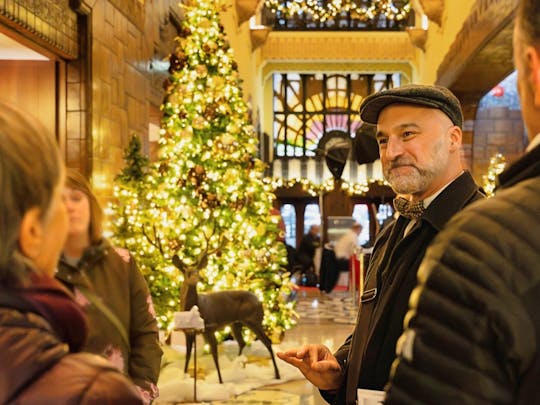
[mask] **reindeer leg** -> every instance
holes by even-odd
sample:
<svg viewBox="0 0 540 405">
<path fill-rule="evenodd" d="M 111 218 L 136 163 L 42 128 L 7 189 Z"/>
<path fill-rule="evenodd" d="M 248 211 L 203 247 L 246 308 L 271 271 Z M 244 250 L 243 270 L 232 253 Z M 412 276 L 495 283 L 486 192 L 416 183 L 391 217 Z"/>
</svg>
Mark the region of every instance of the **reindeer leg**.
<svg viewBox="0 0 540 405">
<path fill-rule="evenodd" d="M 219 383 L 222 384 L 223 382 L 221 374 L 218 360 L 217 341 L 214 334 L 214 330 L 205 329 L 207 330 L 203 333 L 210 347 L 212 356 L 213 358 L 218 375 Z"/>
<path fill-rule="evenodd" d="M 195 336 L 193 333 L 189 333 L 185 332 L 186 344 L 186 350 L 185 365 L 184 372 L 187 373 L 192 350 L 193 343 L 195 338 Z"/>
<path fill-rule="evenodd" d="M 280 380 L 280 375 L 277 366 L 272 348 L 272 344 L 270 339 L 264 332 L 262 325 L 255 324 L 246 322 L 245 325 L 251 329 L 261 341 L 268 350 L 271 356 L 275 372 L 275 378 Z"/>
<path fill-rule="evenodd" d="M 234 322 L 231 326 L 232 335 L 233 335 L 239 346 L 239 350 L 238 355 L 240 356 L 246 344 L 243 338 L 242 331 L 242 324 L 239 322 Z"/>
</svg>

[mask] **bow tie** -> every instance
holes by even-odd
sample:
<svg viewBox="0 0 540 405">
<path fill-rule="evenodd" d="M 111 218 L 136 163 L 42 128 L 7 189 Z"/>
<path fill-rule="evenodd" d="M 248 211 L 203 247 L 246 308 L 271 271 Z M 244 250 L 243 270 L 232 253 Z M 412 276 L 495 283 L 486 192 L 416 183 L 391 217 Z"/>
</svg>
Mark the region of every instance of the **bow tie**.
<svg viewBox="0 0 540 405">
<path fill-rule="evenodd" d="M 398 213 L 406 218 L 411 219 L 415 219 L 421 217 L 425 209 L 424 206 L 423 201 L 412 202 L 405 199 L 406 198 L 398 197 L 393 200 L 393 204 L 395 209 Z"/>
</svg>

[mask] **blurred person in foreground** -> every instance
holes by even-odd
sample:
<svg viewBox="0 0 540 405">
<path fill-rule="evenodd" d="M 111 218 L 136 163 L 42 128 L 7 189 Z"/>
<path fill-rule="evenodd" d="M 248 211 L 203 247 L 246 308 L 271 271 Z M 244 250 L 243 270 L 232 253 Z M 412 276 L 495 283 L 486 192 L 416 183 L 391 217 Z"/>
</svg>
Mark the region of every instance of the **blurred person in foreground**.
<svg viewBox="0 0 540 405">
<path fill-rule="evenodd" d="M 88 328 L 83 313 L 69 292 L 53 276 L 67 232 L 67 215 L 62 199 L 64 171 L 59 152 L 54 140 L 43 127 L 9 105 L 0 103 L 0 244 L 0 403 L 27 404 L 142 404 L 142 399 L 134 386 L 104 358 L 87 353 L 78 353 L 84 346 Z"/>
<path fill-rule="evenodd" d="M 408 308 L 408 298 L 416 283 L 416 274 L 426 248 L 451 217 L 468 204 L 483 197 L 469 172 L 464 170 L 460 156 L 463 117 L 459 101 L 448 89 L 438 86 L 410 85 L 373 94 L 366 98 L 360 107 L 360 117 L 365 122 L 378 125 L 376 132 L 384 175 L 396 193 L 403 197 L 394 199 L 394 205 L 399 213 L 399 217 L 380 232 L 374 245 L 367 272 L 356 325 L 353 333 L 334 355 L 327 347 L 319 344 L 309 345 L 277 354 L 280 358 L 297 367 L 317 387 L 328 403 L 356 405 L 357 388 L 382 391 L 389 378 L 390 367 L 395 357 L 396 342 L 403 330 L 403 320 Z"/>
<path fill-rule="evenodd" d="M 495 197 L 469 207 L 453 219 L 429 249 L 419 271 L 419 285 L 411 296 L 411 309 L 406 318 L 408 327 L 398 342 L 399 357 L 394 365 L 387 395 L 388 404 L 540 404 L 540 239 L 540 2 L 536 0 L 520 0 L 514 30 L 514 62 L 517 69 L 517 83 L 524 121 L 530 142 L 525 155 L 500 174 Z"/>
<path fill-rule="evenodd" d="M 90 327 L 88 340 L 83 350 L 101 355 L 109 360 L 121 371 L 131 379 L 140 391 L 145 403 L 150 403 L 158 396 L 157 381 L 159 376 L 162 351 L 160 345 L 156 318 L 148 286 L 133 257 L 124 249 L 116 248 L 103 236 L 102 219 L 102 210 L 86 178 L 76 170 L 68 169 L 63 194 L 68 216 L 68 235 L 61 255 L 56 278 L 65 284 L 74 294 L 76 299 L 87 315 Z"/>
</svg>

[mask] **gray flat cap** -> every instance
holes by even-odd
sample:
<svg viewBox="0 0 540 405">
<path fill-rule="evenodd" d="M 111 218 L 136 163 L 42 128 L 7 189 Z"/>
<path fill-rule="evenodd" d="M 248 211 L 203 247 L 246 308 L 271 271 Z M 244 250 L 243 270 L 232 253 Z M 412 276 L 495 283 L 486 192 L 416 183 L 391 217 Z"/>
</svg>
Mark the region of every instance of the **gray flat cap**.
<svg viewBox="0 0 540 405">
<path fill-rule="evenodd" d="M 397 88 L 385 90 L 372 94 L 365 98 L 360 107 L 360 118 L 365 122 L 371 124 L 377 124 L 378 118 L 381 111 L 386 107 L 392 104 L 406 104 L 438 109 L 445 113 L 449 117 L 453 124 L 462 128 L 463 120 L 463 116 L 460 103 L 456 96 L 449 90 L 443 86 L 420 85 L 408 85 Z"/>
</svg>

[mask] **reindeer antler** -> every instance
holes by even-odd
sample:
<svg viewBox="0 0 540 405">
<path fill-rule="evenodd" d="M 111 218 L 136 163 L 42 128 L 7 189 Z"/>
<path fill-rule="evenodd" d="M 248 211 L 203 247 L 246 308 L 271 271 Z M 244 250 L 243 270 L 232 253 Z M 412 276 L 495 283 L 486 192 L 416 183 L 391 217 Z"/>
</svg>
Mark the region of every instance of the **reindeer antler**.
<svg viewBox="0 0 540 405">
<path fill-rule="evenodd" d="M 185 273 L 185 269 L 187 268 L 187 265 L 181 260 L 177 254 L 174 254 L 172 257 L 172 261 L 174 266 L 178 268 L 182 273 Z"/>
<path fill-rule="evenodd" d="M 147 233 L 144 226 L 142 228 L 142 232 L 143 234 L 149 242 L 151 244 L 157 248 L 162 255 L 164 255 L 164 254 L 161 242 L 159 237 L 157 233 L 155 225 L 152 226 L 154 235 L 154 239 L 151 238 Z"/>
</svg>

